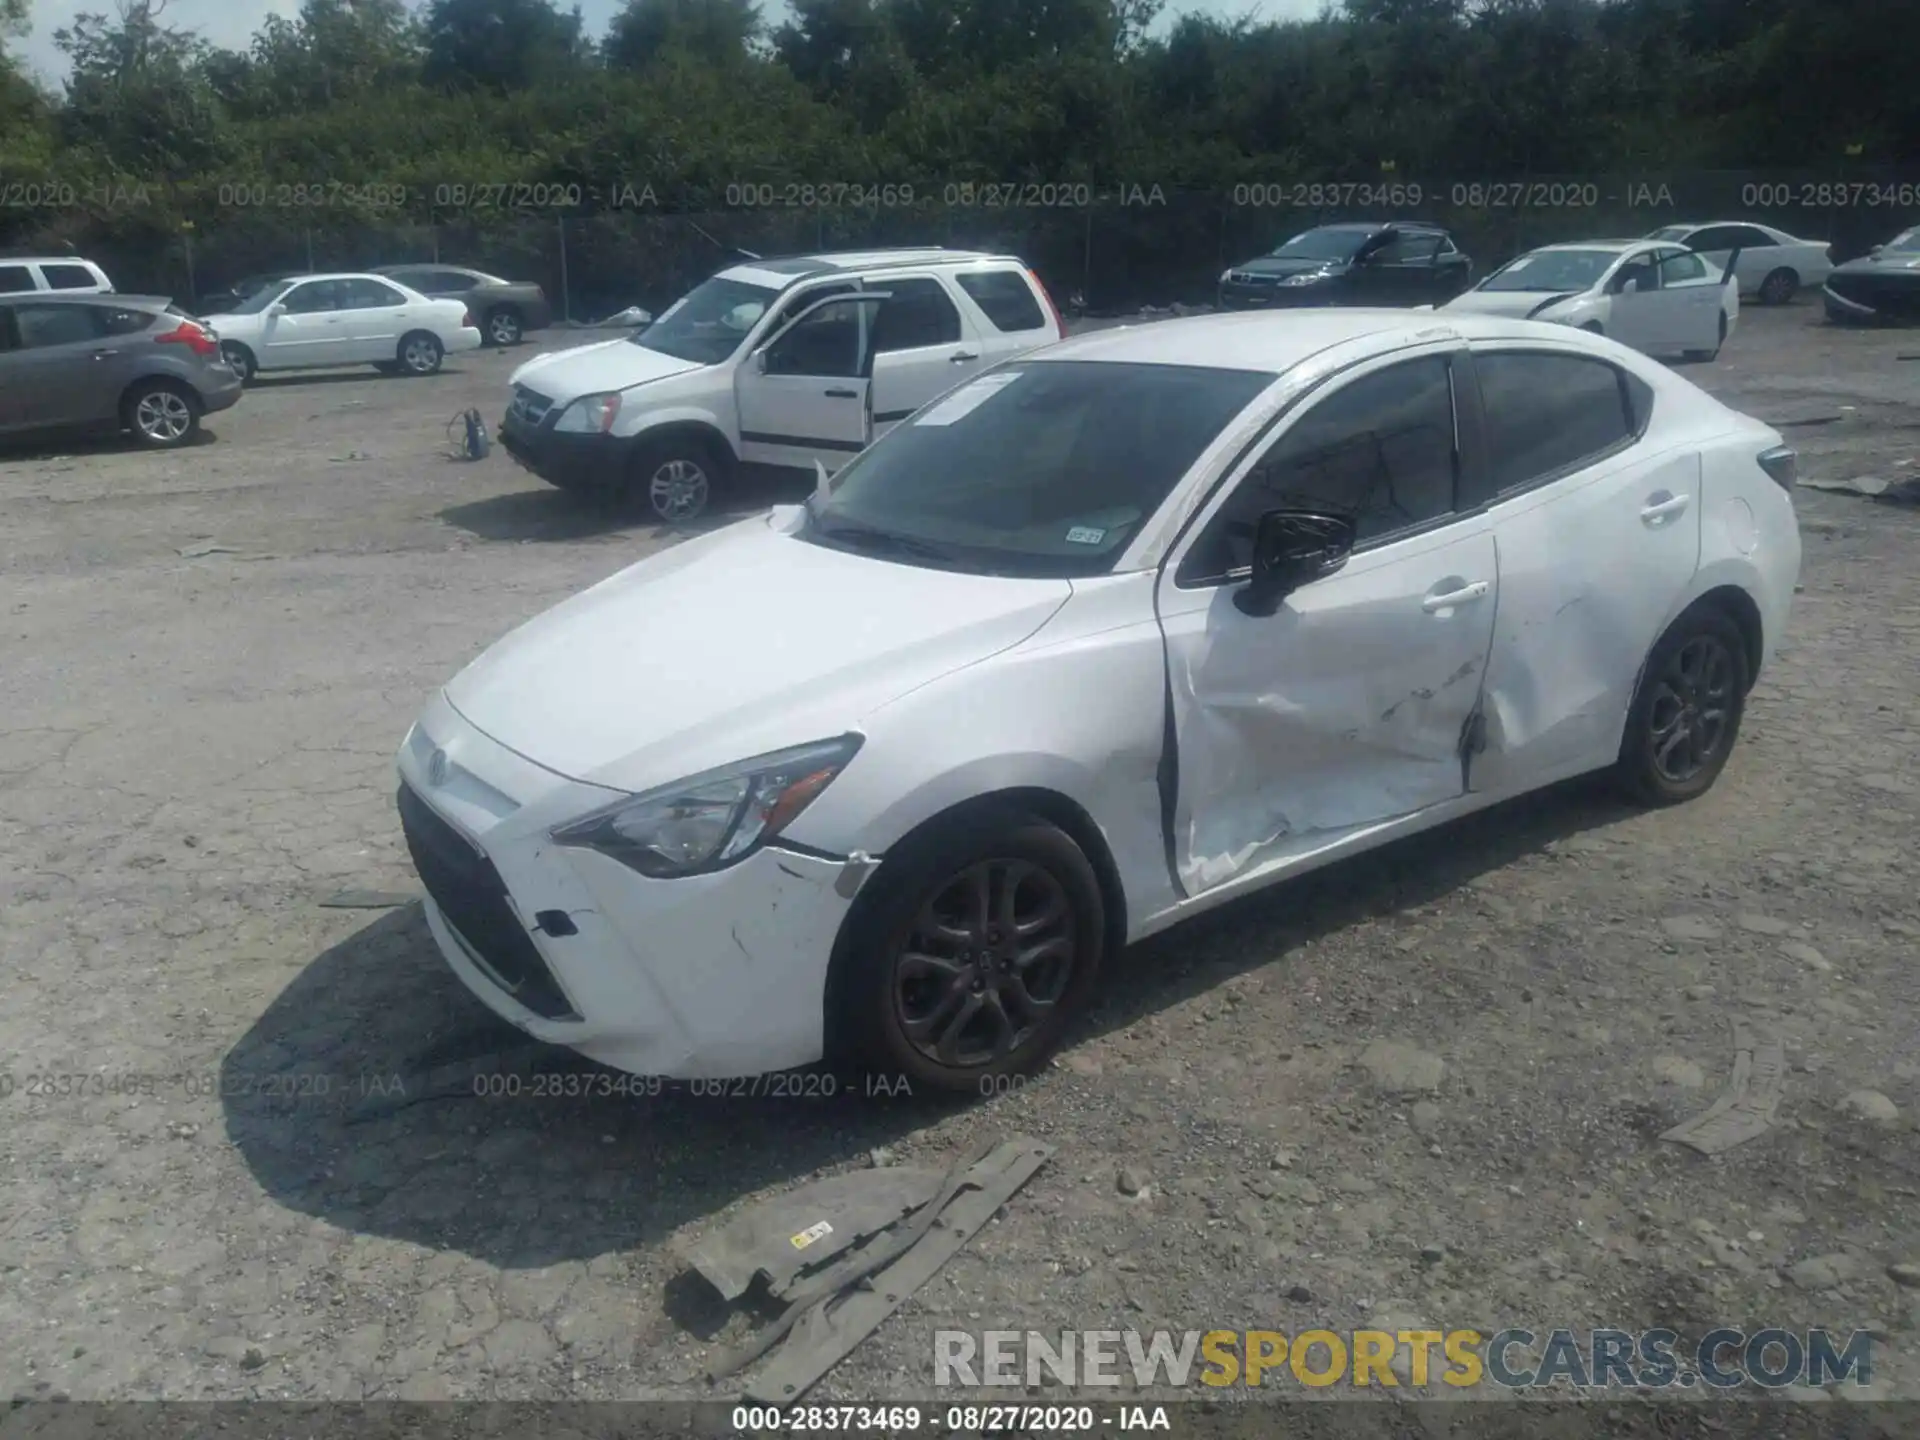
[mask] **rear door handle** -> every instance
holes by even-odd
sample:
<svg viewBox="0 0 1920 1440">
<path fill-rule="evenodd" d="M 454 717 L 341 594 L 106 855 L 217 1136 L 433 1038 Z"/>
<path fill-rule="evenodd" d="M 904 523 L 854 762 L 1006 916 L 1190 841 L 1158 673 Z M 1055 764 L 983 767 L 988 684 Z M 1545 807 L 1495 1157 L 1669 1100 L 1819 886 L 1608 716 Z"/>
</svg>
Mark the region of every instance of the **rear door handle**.
<svg viewBox="0 0 1920 1440">
<path fill-rule="evenodd" d="M 1663 498 L 1656 496 L 1640 511 L 1640 517 L 1650 528 L 1661 526 L 1669 519 L 1683 513 L 1690 503 L 1690 497 L 1686 495 L 1668 495 Z"/>
<path fill-rule="evenodd" d="M 830 388 L 823 392 L 827 397 L 836 398 L 855 399 L 859 398 L 859 391 L 850 389 Z"/>
<path fill-rule="evenodd" d="M 950 356 L 950 362 L 955 364 L 971 362 L 977 360 L 980 356 L 975 352 L 969 352 L 961 351 Z"/>
<path fill-rule="evenodd" d="M 1486 581 L 1476 581 L 1451 591 L 1426 597 L 1422 603 L 1423 610 L 1430 614 L 1473 602 L 1485 597 L 1491 590 L 1491 583 Z"/>
</svg>

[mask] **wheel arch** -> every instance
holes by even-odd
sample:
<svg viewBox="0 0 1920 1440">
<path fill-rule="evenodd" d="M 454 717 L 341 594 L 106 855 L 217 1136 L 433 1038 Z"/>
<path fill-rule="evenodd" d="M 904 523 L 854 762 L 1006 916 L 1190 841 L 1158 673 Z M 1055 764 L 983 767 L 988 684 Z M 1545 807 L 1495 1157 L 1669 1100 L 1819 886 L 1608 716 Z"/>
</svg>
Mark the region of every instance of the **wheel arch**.
<svg viewBox="0 0 1920 1440">
<path fill-rule="evenodd" d="M 1750 693 L 1757 680 L 1761 662 L 1765 654 L 1765 627 L 1759 605 L 1748 591 L 1737 584 L 1722 583 L 1702 593 L 1682 612 L 1682 616 L 1704 610 L 1716 610 L 1730 618 L 1739 630 L 1747 653 L 1747 692 Z"/>
<path fill-rule="evenodd" d="M 738 463 L 738 454 L 726 432 L 710 417 L 699 413 L 678 412 L 665 414 L 656 419 L 649 416 L 638 430 L 623 438 L 638 452 L 642 447 L 672 440 L 693 439 L 709 448 L 723 464 L 730 466 Z"/>
<path fill-rule="evenodd" d="M 127 383 L 119 394 L 116 404 L 116 414 L 124 414 L 137 393 L 144 388 L 161 385 L 182 393 L 198 411 L 204 411 L 204 398 L 195 386 L 183 378 L 162 370 L 152 370 L 143 373 Z"/>
<path fill-rule="evenodd" d="M 916 823 L 887 848 L 890 856 L 917 849 L 920 842 L 947 827 L 989 814 L 1026 815 L 1048 822 L 1073 839 L 1092 867 L 1101 891 L 1107 959 L 1124 947 L 1127 933 L 1127 898 L 1119 867 L 1103 832 L 1085 807 L 1062 791 L 1039 785 L 1016 785 L 977 794 L 953 803 Z M 823 993 L 823 1022 L 828 1056 L 848 1054 L 852 1041 L 839 1031 L 845 1015 L 844 988 L 852 968 L 851 950 L 871 903 L 879 895 L 888 875 L 887 857 L 882 857 L 879 867 L 853 898 L 835 939 Z"/>
</svg>

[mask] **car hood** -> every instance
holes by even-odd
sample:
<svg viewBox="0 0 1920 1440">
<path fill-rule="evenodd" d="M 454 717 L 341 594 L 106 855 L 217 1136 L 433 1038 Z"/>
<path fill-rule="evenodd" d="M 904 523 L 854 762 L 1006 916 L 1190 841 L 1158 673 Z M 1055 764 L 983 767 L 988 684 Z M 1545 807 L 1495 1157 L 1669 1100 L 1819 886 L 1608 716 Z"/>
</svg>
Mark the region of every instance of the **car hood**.
<svg viewBox="0 0 1920 1440">
<path fill-rule="evenodd" d="M 1512 318 L 1528 318 L 1538 312 L 1541 319 L 1554 319 L 1556 312 L 1587 292 L 1503 291 L 1469 290 L 1445 303 L 1441 308 L 1448 311 L 1482 314 Z"/>
<path fill-rule="evenodd" d="M 1231 266 L 1231 272 L 1285 277 L 1311 274 L 1331 278 L 1346 271 L 1349 267 L 1348 262 L 1305 258 L 1283 257 L 1268 255 Z"/>
<path fill-rule="evenodd" d="M 1833 273 L 1837 275 L 1865 275 L 1910 277 L 1920 281 L 1920 254 L 1904 252 L 1899 254 L 1861 257 L 1836 267 Z"/>
<path fill-rule="evenodd" d="M 634 792 L 791 745 L 844 734 L 890 700 L 1017 644 L 1038 630 L 1073 593 L 1068 581 L 967 575 L 921 568 L 830 549 L 793 537 L 777 511 L 682 544 L 634 565 L 540 615 L 492 646 L 447 685 L 447 700 L 475 727 L 527 759 L 570 778 Z"/>
<path fill-rule="evenodd" d="M 534 357 L 512 373 L 509 384 L 526 385 L 559 402 L 571 401 L 583 395 L 622 390 L 703 368 L 695 362 L 682 360 L 633 343 L 625 337 Z"/>
</svg>

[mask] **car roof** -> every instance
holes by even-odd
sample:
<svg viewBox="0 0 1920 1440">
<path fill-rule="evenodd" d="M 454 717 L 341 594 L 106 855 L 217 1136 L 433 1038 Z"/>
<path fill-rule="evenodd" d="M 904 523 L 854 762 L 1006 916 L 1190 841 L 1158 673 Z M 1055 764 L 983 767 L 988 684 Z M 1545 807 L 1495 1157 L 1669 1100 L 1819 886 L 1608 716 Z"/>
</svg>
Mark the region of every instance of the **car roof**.
<svg viewBox="0 0 1920 1440">
<path fill-rule="evenodd" d="M 0 293 L 0 303 L 11 303 L 101 305 L 132 307 L 165 307 L 174 303 L 171 296 L 70 290 L 36 291 Z"/>
<path fill-rule="evenodd" d="M 1399 309 L 1332 308 L 1291 311 L 1226 313 L 1115 327 L 1073 337 L 1022 358 L 1037 360 L 1143 364 L 1245 370 L 1282 374 L 1324 350 L 1357 341 L 1374 340 L 1371 349 L 1380 354 L 1423 338 L 1502 339 L 1566 338 L 1565 328 L 1519 322 L 1497 317 Z"/>
<path fill-rule="evenodd" d="M 93 263 L 85 257 L 71 254 L 63 255 L 53 255 L 27 251 L 0 251 L 0 263 L 59 264 L 76 264 L 89 265 Z"/>
<path fill-rule="evenodd" d="M 1676 242 L 1650 239 L 1598 238 L 1593 240 L 1565 241 L 1537 247 L 1525 253 L 1536 254 L 1571 251 L 1591 251 L 1595 250 L 1624 254 L 1640 249 L 1671 248 Z"/>
<path fill-rule="evenodd" d="M 817 253 L 743 260 L 719 272 L 722 276 L 760 283 L 793 281 L 823 274 L 859 272 L 907 266 L 959 265 L 988 261 L 1019 265 L 1018 257 L 986 251 L 951 249 L 940 247 L 905 247 L 894 249 Z"/>
</svg>

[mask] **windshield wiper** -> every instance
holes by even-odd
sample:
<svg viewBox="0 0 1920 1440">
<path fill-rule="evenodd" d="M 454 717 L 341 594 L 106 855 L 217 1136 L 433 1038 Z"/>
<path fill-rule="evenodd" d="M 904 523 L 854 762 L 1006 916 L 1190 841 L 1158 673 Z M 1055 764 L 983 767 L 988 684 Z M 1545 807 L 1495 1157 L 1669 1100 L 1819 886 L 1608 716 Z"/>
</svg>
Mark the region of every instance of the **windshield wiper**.
<svg viewBox="0 0 1920 1440">
<path fill-rule="evenodd" d="M 811 524 L 823 538 L 874 554 L 894 554 L 950 564 L 956 559 L 951 551 L 935 543 L 847 521 L 824 521 L 820 514 L 808 507 Z"/>
</svg>

